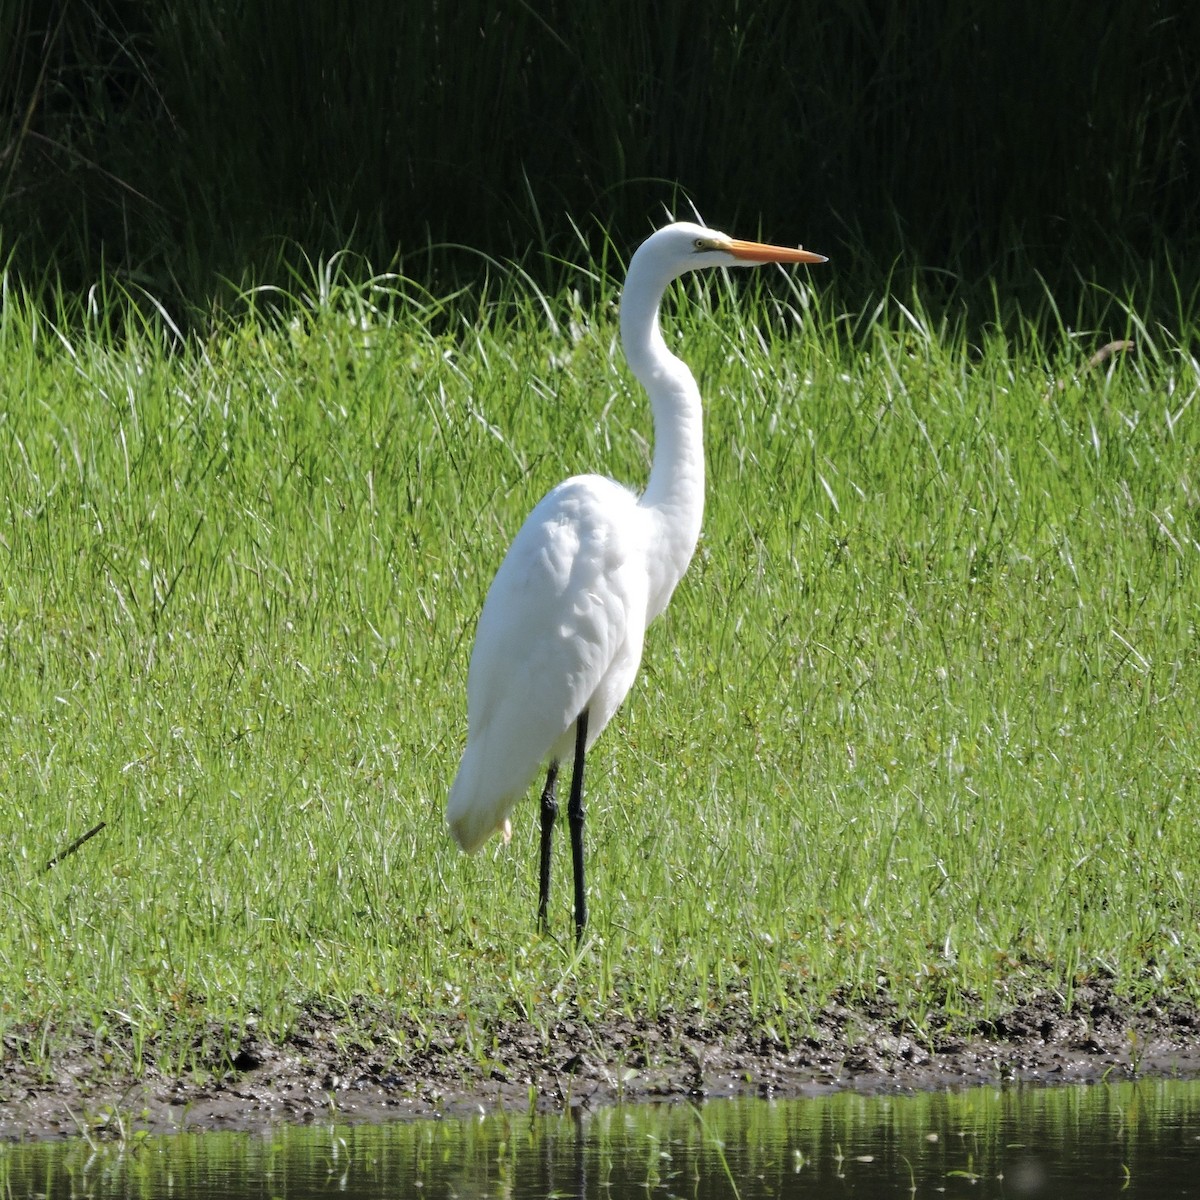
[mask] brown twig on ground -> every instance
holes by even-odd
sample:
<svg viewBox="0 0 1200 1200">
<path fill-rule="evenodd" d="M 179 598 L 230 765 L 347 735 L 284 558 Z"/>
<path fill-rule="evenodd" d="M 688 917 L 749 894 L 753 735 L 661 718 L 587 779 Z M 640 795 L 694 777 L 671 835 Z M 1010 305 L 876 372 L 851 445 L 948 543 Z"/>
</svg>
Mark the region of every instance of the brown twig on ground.
<svg viewBox="0 0 1200 1200">
<path fill-rule="evenodd" d="M 1090 357 L 1078 374 L 1074 377 L 1074 381 L 1078 383 L 1082 376 L 1105 362 L 1114 355 L 1120 353 L 1136 353 L 1136 344 L 1133 340 L 1119 339 L 1110 342 L 1103 346 Z M 1047 400 L 1052 396 L 1055 390 L 1065 391 L 1068 382 L 1064 380 L 1059 380 L 1054 383 L 1046 394 Z"/>
<path fill-rule="evenodd" d="M 106 826 L 106 822 L 102 821 L 77 838 L 64 849 L 49 859 L 45 866 L 44 871 L 49 871 L 57 864 L 80 849 L 81 846 L 98 833 Z"/>
</svg>

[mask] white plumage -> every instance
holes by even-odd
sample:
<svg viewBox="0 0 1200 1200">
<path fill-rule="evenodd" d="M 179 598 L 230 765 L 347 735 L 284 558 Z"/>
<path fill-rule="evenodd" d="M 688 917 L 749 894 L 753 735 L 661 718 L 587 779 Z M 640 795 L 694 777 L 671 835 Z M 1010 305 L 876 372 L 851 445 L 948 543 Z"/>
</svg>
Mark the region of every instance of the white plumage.
<svg viewBox="0 0 1200 1200">
<path fill-rule="evenodd" d="M 588 746 L 599 734 L 630 688 L 639 664 L 647 609 L 647 578 L 637 567 L 645 546 L 635 546 L 625 527 L 635 528 L 636 497 L 610 479 L 582 476 L 563 482 L 539 503 L 518 533 L 492 585 L 480 618 L 468 678 L 468 741 L 450 797 L 447 816 L 459 844 L 470 853 L 504 824 L 513 805 L 526 792 L 541 763 L 569 755 L 575 719 L 586 707 L 590 711 Z"/>
<path fill-rule="evenodd" d="M 676 223 L 659 230 L 641 245 L 631 260 L 621 304 L 621 340 L 632 370 L 651 397 L 656 449 L 649 482 L 641 497 L 611 479 L 594 475 L 574 476 L 550 491 L 527 518 L 495 576 L 481 613 L 468 675 L 468 739 L 447 805 L 447 820 L 462 849 L 473 853 L 496 830 L 508 831 L 508 816 L 544 762 L 552 764 L 543 799 L 541 917 L 544 922 L 549 878 L 549 838 L 557 806 L 553 795 L 558 763 L 576 750 L 577 721 L 584 717 L 584 752 L 601 733 L 629 691 L 641 660 L 645 628 L 664 608 L 691 559 L 700 530 L 705 495 L 701 399 L 687 366 L 665 347 L 657 314 L 666 285 L 684 272 L 706 266 L 825 261 L 803 250 L 742 242 L 691 223 Z M 586 922 L 582 873 L 582 756 L 576 755 L 570 813 L 575 857 L 577 934 Z"/>
</svg>

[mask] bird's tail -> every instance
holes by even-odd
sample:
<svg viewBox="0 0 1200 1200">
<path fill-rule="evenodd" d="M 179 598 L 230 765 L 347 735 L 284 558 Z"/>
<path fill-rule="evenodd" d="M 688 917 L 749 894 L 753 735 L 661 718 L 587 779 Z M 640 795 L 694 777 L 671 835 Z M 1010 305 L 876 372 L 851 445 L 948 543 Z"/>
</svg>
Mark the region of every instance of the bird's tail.
<svg viewBox="0 0 1200 1200">
<path fill-rule="evenodd" d="M 510 834 L 510 827 L 507 817 L 511 805 L 504 796 L 497 797 L 491 789 L 480 786 L 478 775 L 473 769 L 469 745 L 451 789 L 447 803 L 446 820 L 456 841 L 463 851 L 474 854 L 494 832 L 502 831 L 506 842 Z"/>
</svg>

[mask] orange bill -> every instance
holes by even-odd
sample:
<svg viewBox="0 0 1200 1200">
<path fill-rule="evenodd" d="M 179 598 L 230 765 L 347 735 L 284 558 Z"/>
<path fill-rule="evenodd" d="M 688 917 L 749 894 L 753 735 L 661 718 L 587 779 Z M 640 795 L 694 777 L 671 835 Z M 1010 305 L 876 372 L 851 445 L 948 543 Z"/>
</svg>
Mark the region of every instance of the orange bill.
<svg viewBox="0 0 1200 1200">
<path fill-rule="evenodd" d="M 724 248 L 735 257 L 749 262 L 762 263 L 774 262 L 783 263 L 823 263 L 828 261 L 826 256 L 807 251 L 802 248 L 783 247 L 734 239 L 730 239 Z"/>
</svg>

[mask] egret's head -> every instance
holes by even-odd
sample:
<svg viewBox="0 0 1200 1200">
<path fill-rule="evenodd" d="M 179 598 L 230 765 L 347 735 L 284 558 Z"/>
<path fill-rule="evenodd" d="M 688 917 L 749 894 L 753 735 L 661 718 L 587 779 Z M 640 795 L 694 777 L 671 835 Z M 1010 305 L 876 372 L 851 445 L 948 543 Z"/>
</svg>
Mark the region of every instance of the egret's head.
<svg viewBox="0 0 1200 1200">
<path fill-rule="evenodd" d="M 694 269 L 717 266 L 753 266 L 768 263 L 822 263 L 828 260 L 823 256 L 798 248 L 784 247 L 735 239 L 723 233 L 689 222 L 676 222 L 658 230 L 640 246 L 634 258 L 648 260 L 655 268 L 654 273 L 672 278 Z"/>
</svg>

